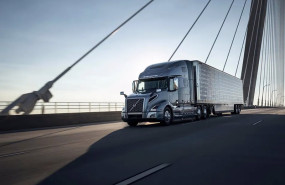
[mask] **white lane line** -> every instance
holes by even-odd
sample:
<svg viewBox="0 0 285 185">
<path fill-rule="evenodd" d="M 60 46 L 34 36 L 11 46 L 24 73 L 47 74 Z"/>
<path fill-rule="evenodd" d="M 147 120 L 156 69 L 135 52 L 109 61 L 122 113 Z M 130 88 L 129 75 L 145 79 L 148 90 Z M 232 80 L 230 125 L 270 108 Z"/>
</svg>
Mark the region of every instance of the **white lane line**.
<svg viewBox="0 0 285 185">
<path fill-rule="evenodd" d="M 136 175 L 123 181 L 116 184 L 114 185 L 128 185 L 143 178 L 156 172 L 160 170 L 169 166 L 171 164 L 165 163 L 160 165 L 159 165 L 155 167 L 143 172 Z"/>
<path fill-rule="evenodd" d="M 255 125 L 263 121 L 264 120 L 259 120 L 259 121 L 252 124 L 253 125 Z"/>
<path fill-rule="evenodd" d="M 0 159 L 1 158 L 12 156 L 19 155 L 29 152 L 28 151 L 24 151 L 22 152 L 17 152 L 13 153 L 5 154 L 0 155 Z"/>
</svg>

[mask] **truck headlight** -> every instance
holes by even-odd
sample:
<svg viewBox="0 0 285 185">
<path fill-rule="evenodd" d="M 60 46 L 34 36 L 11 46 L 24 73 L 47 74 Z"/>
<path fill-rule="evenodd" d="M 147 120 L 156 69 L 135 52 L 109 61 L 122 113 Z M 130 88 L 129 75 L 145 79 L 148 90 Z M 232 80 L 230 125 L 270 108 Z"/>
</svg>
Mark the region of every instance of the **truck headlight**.
<svg viewBox="0 0 285 185">
<path fill-rule="evenodd" d="M 150 111 L 156 111 L 158 107 L 158 105 L 154 105 L 156 106 L 152 107 Z"/>
</svg>

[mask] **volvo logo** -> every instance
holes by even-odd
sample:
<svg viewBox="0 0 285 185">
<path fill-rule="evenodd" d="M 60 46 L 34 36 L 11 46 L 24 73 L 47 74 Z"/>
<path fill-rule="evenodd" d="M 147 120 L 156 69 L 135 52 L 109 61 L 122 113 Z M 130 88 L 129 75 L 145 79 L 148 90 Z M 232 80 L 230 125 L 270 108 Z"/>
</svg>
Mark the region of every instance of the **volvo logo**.
<svg viewBox="0 0 285 185">
<path fill-rule="evenodd" d="M 137 102 L 136 100 L 136 104 L 135 102 L 130 110 L 131 111 L 135 108 L 137 104 L 140 100 L 140 98 Z"/>
</svg>

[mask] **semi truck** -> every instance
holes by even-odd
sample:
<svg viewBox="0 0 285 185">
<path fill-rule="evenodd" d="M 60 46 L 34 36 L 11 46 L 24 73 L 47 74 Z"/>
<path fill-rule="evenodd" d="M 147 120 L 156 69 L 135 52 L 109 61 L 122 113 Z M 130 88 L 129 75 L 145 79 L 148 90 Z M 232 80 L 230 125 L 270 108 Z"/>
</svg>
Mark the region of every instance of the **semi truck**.
<svg viewBox="0 0 285 185">
<path fill-rule="evenodd" d="M 208 65 L 199 61 L 180 60 L 175 61 L 159 63 L 148 66 L 139 76 L 138 80 L 133 81 L 132 88 L 133 93 L 127 96 L 123 91 L 119 93 L 125 96 L 125 105 L 121 113 L 121 118 L 131 126 L 135 126 L 140 122 L 160 122 L 169 126 L 172 122 L 196 118 L 198 120 L 208 118 L 211 114 L 216 115 L 220 115 L 225 112 L 230 112 L 233 114 L 240 114 L 243 103 L 243 98 L 242 81 L 238 78 Z"/>
</svg>

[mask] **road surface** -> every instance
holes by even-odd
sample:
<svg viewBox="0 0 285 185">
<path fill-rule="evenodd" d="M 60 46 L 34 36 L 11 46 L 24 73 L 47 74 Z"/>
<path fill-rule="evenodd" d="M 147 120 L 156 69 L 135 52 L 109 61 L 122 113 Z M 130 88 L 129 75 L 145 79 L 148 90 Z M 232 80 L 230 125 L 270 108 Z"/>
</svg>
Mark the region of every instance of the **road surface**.
<svg viewBox="0 0 285 185">
<path fill-rule="evenodd" d="M 0 184 L 7 185 L 46 184 L 71 185 L 88 184 L 92 185 L 117 184 L 187 184 L 192 185 L 201 184 L 226 184 L 248 185 L 259 184 L 285 184 L 285 109 L 272 108 L 270 109 L 259 109 L 243 110 L 242 115 L 233 115 L 227 114 L 220 117 L 212 117 L 206 120 L 177 123 L 170 126 L 146 123 L 133 128 L 122 122 L 117 122 L 95 125 L 90 124 L 70 127 L 47 129 L 0 134 Z"/>
</svg>

